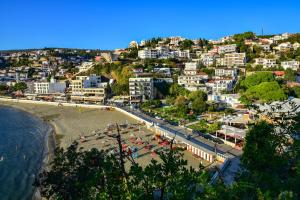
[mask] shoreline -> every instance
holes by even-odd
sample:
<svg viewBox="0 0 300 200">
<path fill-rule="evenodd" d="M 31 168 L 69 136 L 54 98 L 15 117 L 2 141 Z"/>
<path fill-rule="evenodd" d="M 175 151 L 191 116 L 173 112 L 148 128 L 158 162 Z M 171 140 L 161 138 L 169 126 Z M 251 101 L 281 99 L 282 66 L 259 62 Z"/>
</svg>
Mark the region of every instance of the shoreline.
<svg viewBox="0 0 300 200">
<path fill-rule="evenodd" d="M 55 126 L 49 122 L 48 122 L 41 117 L 25 109 L 12 104 L 11 105 L 7 104 L 0 104 L 0 106 L 12 108 L 26 113 L 32 116 L 33 117 L 38 119 L 49 127 L 47 131 L 45 132 L 46 136 L 45 138 L 45 142 L 42 155 L 41 160 L 40 166 L 36 175 L 37 176 L 42 172 L 49 169 L 49 167 L 50 163 L 54 156 L 54 152 L 56 147 L 55 135 L 56 133 Z M 32 197 L 32 200 L 40 200 L 41 198 L 40 191 L 38 187 L 37 186 L 34 190 Z"/>
<path fill-rule="evenodd" d="M 41 160 L 41 165 L 39 169 L 38 168 L 38 173 L 35 175 L 37 176 L 42 172 L 49 169 L 49 166 L 51 161 L 54 157 L 54 152 L 57 146 L 55 145 L 57 145 L 55 137 L 56 133 L 55 127 L 52 123 L 48 122 L 41 117 L 37 115 L 32 112 L 28 111 L 27 110 L 20 107 L 16 106 L 12 104 L 12 105 L 5 104 L 0 106 L 8 107 L 27 113 L 32 116 L 40 120 L 43 123 L 50 127 L 49 128 L 46 133 L 45 143 Z M 32 200 L 40 200 L 41 198 L 40 191 L 38 187 L 37 186 L 34 190 L 32 198 Z"/>
</svg>

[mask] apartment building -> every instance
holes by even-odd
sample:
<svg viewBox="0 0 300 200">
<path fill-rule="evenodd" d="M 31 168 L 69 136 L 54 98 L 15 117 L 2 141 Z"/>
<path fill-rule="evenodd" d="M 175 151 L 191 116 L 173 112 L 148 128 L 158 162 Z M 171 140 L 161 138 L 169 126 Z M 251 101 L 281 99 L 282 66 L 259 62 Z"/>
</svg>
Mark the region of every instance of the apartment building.
<svg viewBox="0 0 300 200">
<path fill-rule="evenodd" d="M 258 58 L 255 58 L 255 62 L 254 65 L 262 65 L 264 69 L 265 68 L 268 68 L 277 67 L 276 60 L 276 59 L 259 58 Z"/>
<path fill-rule="evenodd" d="M 238 69 L 236 68 L 215 68 L 215 76 L 221 76 L 236 77 L 238 74 Z"/>
<path fill-rule="evenodd" d="M 187 62 L 189 63 L 185 63 L 185 67 L 184 72 L 185 75 L 196 75 L 197 73 L 198 67 L 198 63 L 196 62 Z"/>
<path fill-rule="evenodd" d="M 246 54 L 244 53 L 229 53 L 224 55 L 224 58 L 222 58 L 219 60 L 220 62 L 219 64 L 223 66 L 229 66 L 227 67 L 234 66 L 244 66 L 246 63 Z"/>
<path fill-rule="evenodd" d="M 204 90 L 205 92 L 206 88 L 204 83 L 207 82 L 208 78 L 208 76 L 206 73 L 202 72 L 199 72 L 195 75 L 183 75 L 178 77 L 178 84 L 186 88 L 187 90 L 191 91 Z"/>
<path fill-rule="evenodd" d="M 141 59 L 152 59 L 157 58 L 158 54 L 157 50 L 150 49 L 144 48 L 146 49 L 140 50 L 138 52 L 138 57 Z"/>
<path fill-rule="evenodd" d="M 218 46 L 218 53 L 220 54 L 231 53 L 236 52 L 236 44 L 232 44 L 230 45 L 226 45 Z"/>
<path fill-rule="evenodd" d="M 93 66 L 93 62 L 83 62 L 79 67 L 78 65 L 79 72 L 83 72 L 88 70 Z"/>
<path fill-rule="evenodd" d="M 293 45 L 289 42 L 285 42 L 287 43 L 282 43 L 275 47 L 273 48 L 279 51 L 283 51 L 281 52 L 287 51 L 293 48 Z"/>
<path fill-rule="evenodd" d="M 106 97 L 106 89 L 107 83 L 101 83 L 101 76 L 92 75 L 90 76 L 77 76 L 76 79 L 71 81 L 71 85 L 70 86 L 72 90 L 71 100 L 73 101 L 80 102 L 98 102 L 102 103 L 105 101 Z"/>
<path fill-rule="evenodd" d="M 131 103 L 138 103 L 142 102 L 146 100 L 153 99 L 154 97 L 154 93 L 153 78 L 151 77 L 139 77 L 137 78 L 129 78 L 129 87 L 130 99 Z"/>
<path fill-rule="evenodd" d="M 209 91 L 213 93 L 219 93 L 223 91 L 232 91 L 234 86 L 234 79 L 230 78 L 214 78 L 206 83 L 208 90 Z"/>
<path fill-rule="evenodd" d="M 270 52 L 271 48 L 269 44 L 262 44 L 258 46 L 260 47 L 264 50 L 262 51 L 269 52 Z"/>
<path fill-rule="evenodd" d="M 207 53 L 203 53 L 202 55 L 201 53 L 201 61 L 204 66 L 208 67 L 214 64 L 215 59 L 216 61 L 216 56 L 212 54 Z"/>
<path fill-rule="evenodd" d="M 58 82 L 53 78 L 51 78 L 50 82 L 35 82 L 34 85 L 34 93 L 37 94 L 51 94 L 60 93 L 64 93 L 66 89 L 66 83 L 64 82 Z"/>
<path fill-rule="evenodd" d="M 296 71 L 299 69 L 300 63 L 299 61 L 291 60 L 292 61 L 287 61 L 281 62 L 281 65 L 285 70 L 289 68 Z"/>
</svg>

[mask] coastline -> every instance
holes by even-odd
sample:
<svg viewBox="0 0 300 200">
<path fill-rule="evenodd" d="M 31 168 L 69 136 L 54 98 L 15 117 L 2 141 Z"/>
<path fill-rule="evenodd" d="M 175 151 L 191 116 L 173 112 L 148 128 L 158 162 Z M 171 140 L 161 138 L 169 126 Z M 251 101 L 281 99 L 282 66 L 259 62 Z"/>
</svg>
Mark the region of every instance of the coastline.
<svg viewBox="0 0 300 200">
<path fill-rule="evenodd" d="M 120 123 L 125 121 L 123 120 L 134 122 L 135 120 L 117 111 L 104 111 L 99 109 L 87 108 L 81 109 L 74 107 L 69 107 L 61 108 L 57 106 L 51 105 L 42 105 L 31 103 L 10 102 L 6 102 L 0 101 L 0 105 L 14 108 L 30 114 L 38 118 L 48 125 L 49 129 L 47 135 L 45 146 L 41 166 L 39 172 L 49 169 L 49 165 L 54 156 L 54 152 L 55 148 L 60 147 L 65 148 L 74 140 L 80 137 L 81 133 L 85 134 L 89 133 L 97 128 L 102 128 L 106 126 L 108 122 L 112 120 Z M 41 199 L 39 188 L 35 188 L 32 199 L 37 200 Z M 102 119 L 103 123 L 99 124 L 97 120 L 92 119 Z M 86 146 L 86 150 L 93 147 Z M 88 131 L 80 131 L 82 130 L 90 130 Z"/>
<path fill-rule="evenodd" d="M 56 135 L 55 127 L 54 125 L 46 121 L 42 118 L 34 113 L 15 105 L 2 104 L 2 106 L 8 107 L 25 112 L 40 120 L 48 126 L 49 126 L 49 128 L 46 133 L 47 134 L 45 143 L 43 151 L 41 166 L 37 175 L 43 171 L 46 170 L 50 169 L 49 168 L 50 163 L 54 156 L 54 152 L 56 147 L 55 133 Z M 38 200 L 42 199 L 41 197 L 39 188 L 35 188 L 34 192 L 33 193 L 32 200 Z"/>
</svg>

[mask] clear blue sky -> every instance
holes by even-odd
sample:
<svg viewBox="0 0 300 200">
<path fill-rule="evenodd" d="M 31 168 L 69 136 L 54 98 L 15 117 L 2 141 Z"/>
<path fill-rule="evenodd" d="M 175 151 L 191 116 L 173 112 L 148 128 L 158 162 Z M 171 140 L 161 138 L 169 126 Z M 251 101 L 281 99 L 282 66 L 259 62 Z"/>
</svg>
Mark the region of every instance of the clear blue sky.
<svg viewBox="0 0 300 200">
<path fill-rule="evenodd" d="M 0 49 L 38 48 L 47 47 L 59 47 L 105 49 L 123 48 L 132 40 L 140 40 L 158 36 L 170 36 L 179 35 L 190 38 L 196 38 L 203 37 L 209 39 L 214 39 L 226 35 L 250 30 L 260 34 L 263 25 L 265 34 L 288 32 L 300 32 L 300 0 L 254 0 L 250 1 L 234 0 L 121 0 L 10 0 L 0 0 Z"/>
</svg>

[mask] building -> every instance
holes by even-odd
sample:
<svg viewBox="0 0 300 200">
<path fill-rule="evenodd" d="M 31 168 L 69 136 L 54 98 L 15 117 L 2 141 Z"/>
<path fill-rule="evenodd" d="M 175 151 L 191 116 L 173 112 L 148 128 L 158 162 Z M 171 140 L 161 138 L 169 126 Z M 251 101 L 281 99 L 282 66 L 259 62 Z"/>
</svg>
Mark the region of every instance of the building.
<svg viewBox="0 0 300 200">
<path fill-rule="evenodd" d="M 190 91 L 194 91 L 201 90 L 206 91 L 205 82 L 207 82 L 208 78 L 208 76 L 207 74 L 203 72 L 200 72 L 195 75 L 183 75 L 178 77 L 178 84 L 184 87 L 188 90 Z"/>
<path fill-rule="evenodd" d="M 253 64 L 258 65 L 262 65 L 264 69 L 265 68 L 270 68 L 277 67 L 276 61 L 275 59 L 259 58 L 255 58 L 255 63 Z"/>
<path fill-rule="evenodd" d="M 244 53 L 229 53 L 224 55 L 224 58 L 220 59 L 220 63 L 219 64 L 223 66 L 244 66 L 246 63 L 246 54 Z"/>
<path fill-rule="evenodd" d="M 287 61 L 281 62 L 281 65 L 285 70 L 289 68 L 296 71 L 299 69 L 300 63 L 299 61 L 291 60 L 292 61 Z"/>
<path fill-rule="evenodd" d="M 240 99 L 239 101 L 240 95 L 238 94 L 210 94 L 206 97 L 208 97 L 208 101 L 214 101 L 220 103 L 224 103 L 231 106 L 231 107 L 235 108 L 241 105 Z"/>
<path fill-rule="evenodd" d="M 66 83 L 64 82 L 57 82 L 53 77 L 50 82 L 35 82 L 34 85 L 34 93 L 37 94 L 51 94 L 60 93 L 64 93 L 66 89 Z"/>
<path fill-rule="evenodd" d="M 129 48 L 138 48 L 139 45 L 138 44 L 136 41 L 131 41 L 129 44 Z"/>
<path fill-rule="evenodd" d="M 93 102 L 97 103 L 98 102 L 102 103 L 105 101 L 106 97 L 106 89 L 107 83 L 101 83 L 101 76 L 92 75 L 90 76 L 76 76 L 76 79 L 71 81 L 71 85 L 70 86 L 72 90 L 71 100 L 77 102 Z"/>
<path fill-rule="evenodd" d="M 150 49 L 144 48 L 146 49 L 140 50 L 138 52 L 138 57 L 141 59 L 152 59 L 157 58 L 157 50 Z"/>
<path fill-rule="evenodd" d="M 171 75 L 171 69 L 167 67 L 164 67 L 160 68 L 153 68 L 153 73 L 157 74 L 164 77 L 171 77 L 172 73 Z"/>
<path fill-rule="evenodd" d="M 218 46 L 218 53 L 220 54 L 231 53 L 236 52 L 236 44 L 232 44 L 230 45 L 226 45 Z"/>
<path fill-rule="evenodd" d="M 154 97 L 154 93 L 153 78 L 149 77 L 141 77 L 137 78 L 129 78 L 129 87 L 130 99 L 131 103 L 139 103 L 146 100 L 153 99 Z"/>
<path fill-rule="evenodd" d="M 279 51 L 284 51 L 282 52 L 287 51 L 293 48 L 293 45 L 289 42 L 285 42 L 287 43 L 282 43 L 275 47 L 273 48 Z"/>
<path fill-rule="evenodd" d="M 216 78 L 207 82 L 206 85 L 208 89 L 207 90 L 213 93 L 220 93 L 224 91 L 232 91 L 234 86 L 234 79 L 230 78 Z"/>
<path fill-rule="evenodd" d="M 214 64 L 215 59 L 216 60 L 214 55 L 212 54 L 207 53 L 203 53 L 202 55 L 201 53 L 201 61 L 204 66 L 208 67 Z"/>
<path fill-rule="evenodd" d="M 215 68 L 215 76 L 221 76 L 232 77 L 236 77 L 238 74 L 238 69 L 236 68 Z"/>
<path fill-rule="evenodd" d="M 194 62 L 187 62 L 189 63 L 185 63 L 185 67 L 184 72 L 185 75 L 196 75 L 197 73 L 198 67 L 198 63 Z"/>
<path fill-rule="evenodd" d="M 83 62 L 79 67 L 78 65 L 79 72 L 83 72 L 89 70 L 91 67 L 92 69 L 93 63 L 94 62 Z"/>
<path fill-rule="evenodd" d="M 269 44 L 262 44 L 258 46 L 264 50 L 262 51 L 269 52 L 270 52 L 271 48 Z"/>
</svg>

